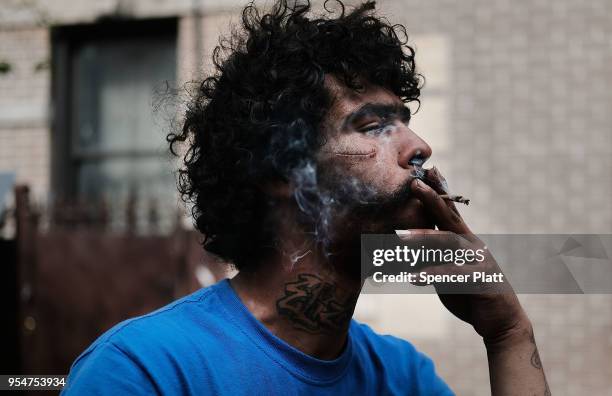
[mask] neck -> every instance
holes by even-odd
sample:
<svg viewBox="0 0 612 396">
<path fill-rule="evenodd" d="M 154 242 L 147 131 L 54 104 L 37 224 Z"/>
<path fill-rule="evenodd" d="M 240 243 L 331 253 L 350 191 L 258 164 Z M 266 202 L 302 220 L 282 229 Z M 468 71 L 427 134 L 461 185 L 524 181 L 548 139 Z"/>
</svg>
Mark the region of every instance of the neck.
<svg viewBox="0 0 612 396">
<path fill-rule="evenodd" d="M 304 249 L 297 255 L 290 256 L 281 253 L 267 261 L 254 272 L 241 272 L 231 280 L 232 285 L 243 302 L 253 315 L 274 334 L 296 348 L 309 355 L 322 359 L 330 360 L 339 356 L 344 348 L 350 323 L 361 287 L 359 277 L 351 276 L 337 268 L 349 268 L 360 265 L 358 261 L 345 259 L 335 256 L 331 259 L 315 249 Z M 281 252 L 288 251 L 286 247 L 293 244 L 285 243 Z"/>
</svg>

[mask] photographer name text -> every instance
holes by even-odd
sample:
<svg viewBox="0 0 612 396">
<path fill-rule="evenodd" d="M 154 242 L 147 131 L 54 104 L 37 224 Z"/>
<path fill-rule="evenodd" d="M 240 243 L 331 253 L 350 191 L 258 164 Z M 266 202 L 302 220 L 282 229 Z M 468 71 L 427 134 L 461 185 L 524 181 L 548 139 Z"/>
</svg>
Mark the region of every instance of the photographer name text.
<svg viewBox="0 0 612 396">
<path fill-rule="evenodd" d="M 373 281 L 377 283 L 423 283 L 427 285 L 437 283 L 504 283 L 504 274 L 500 272 L 494 273 L 478 272 L 474 272 L 470 274 L 431 274 L 425 271 L 419 272 L 403 272 L 396 274 L 385 274 L 382 272 L 375 272 L 372 277 Z"/>
</svg>

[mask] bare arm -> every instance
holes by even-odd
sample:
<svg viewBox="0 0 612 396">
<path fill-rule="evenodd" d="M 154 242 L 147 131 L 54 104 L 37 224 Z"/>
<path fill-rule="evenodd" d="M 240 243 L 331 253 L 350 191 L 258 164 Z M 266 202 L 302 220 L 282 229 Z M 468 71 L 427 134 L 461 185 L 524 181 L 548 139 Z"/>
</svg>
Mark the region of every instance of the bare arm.
<svg viewBox="0 0 612 396">
<path fill-rule="evenodd" d="M 477 333 L 482 336 L 487 350 L 492 396 L 523 395 L 550 395 L 543 368 L 534 338 L 532 326 L 509 283 L 505 279 L 503 283 L 493 289 L 485 285 L 476 287 L 468 293 L 447 293 L 448 289 L 436 287 L 440 300 L 447 309 L 460 319 L 472 325 Z M 473 249 L 485 247 L 483 243 L 470 230 L 461 217 L 454 204 L 443 199 L 438 195 L 443 191 L 436 188 L 436 178 L 441 184 L 442 178 L 437 172 L 431 175 L 434 182 L 431 186 L 417 180 L 412 185 L 412 192 L 419 198 L 435 220 L 438 230 L 411 230 L 408 238 L 417 238 L 425 234 L 458 235 L 462 238 L 455 238 Z M 492 255 L 487 249 L 486 259 L 478 264 L 460 267 L 453 264 L 428 267 L 428 273 L 439 274 L 484 272 L 490 274 L 502 272 Z"/>
<path fill-rule="evenodd" d="M 527 327 L 509 337 L 493 342 L 485 342 L 487 351 L 492 396 L 518 395 L 542 395 L 547 396 L 551 395 L 540 358 L 532 329 Z"/>
</svg>

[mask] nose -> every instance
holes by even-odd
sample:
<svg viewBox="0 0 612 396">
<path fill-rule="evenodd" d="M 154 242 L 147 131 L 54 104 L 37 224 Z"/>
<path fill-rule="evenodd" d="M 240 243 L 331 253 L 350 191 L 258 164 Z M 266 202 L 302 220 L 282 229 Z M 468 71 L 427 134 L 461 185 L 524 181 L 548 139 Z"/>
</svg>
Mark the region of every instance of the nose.
<svg viewBox="0 0 612 396">
<path fill-rule="evenodd" d="M 407 169 L 417 163 L 421 165 L 432 155 L 432 150 L 430 146 L 413 131 L 409 128 L 405 127 L 398 130 L 398 164 L 402 167 Z"/>
</svg>

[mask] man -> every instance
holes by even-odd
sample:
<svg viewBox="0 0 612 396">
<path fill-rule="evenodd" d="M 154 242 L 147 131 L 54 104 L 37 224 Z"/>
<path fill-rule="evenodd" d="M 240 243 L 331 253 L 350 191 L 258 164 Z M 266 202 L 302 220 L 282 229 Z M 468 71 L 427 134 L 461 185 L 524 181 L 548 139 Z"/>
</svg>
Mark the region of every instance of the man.
<svg viewBox="0 0 612 396">
<path fill-rule="evenodd" d="M 204 248 L 232 263 L 240 272 L 232 279 L 199 291 L 153 313 L 121 323 L 101 337 L 73 363 L 65 394 L 212 394 L 449 395 L 453 393 L 435 373 L 432 361 L 406 341 L 374 333 L 370 328 L 351 319 L 363 283 L 359 262 L 359 240 L 362 233 L 389 233 L 397 229 L 412 230 L 404 239 L 418 238 L 424 235 L 461 235 L 461 243 L 482 246 L 463 221 L 454 205 L 440 197 L 445 182 L 437 170 L 423 171 L 422 165 L 431 154 L 431 148 L 408 127 L 410 116 L 406 103 L 419 100 L 420 80 L 415 70 L 414 51 L 403 42 L 404 30 L 373 14 L 374 2 L 367 2 L 348 13 L 339 1 L 336 17 L 309 18 L 310 4 L 289 5 L 281 0 L 264 16 L 252 4 L 243 11 L 243 29 L 215 50 L 216 74 L 203 81 L 187 111 L 182 132 L 168 136 L 172 146 L 186 142 L 187 150 L 178 183 L 184 197 L 192 203 L 196 227 L 205 235 Z M 549 394 L 530 323 L 513 292 L 508 287 L 502 292 L 476 291 L 472 294 L 440 294 L 441 301 L 454 315 L 471 324 L 486 344 L 493 395 Z M 458 273 L 464 269 L 450 264 L 431 268 L 431 273 Z M 498 268 L 490 256 L 478 266 L 487 272 Z"/>
</svg>

